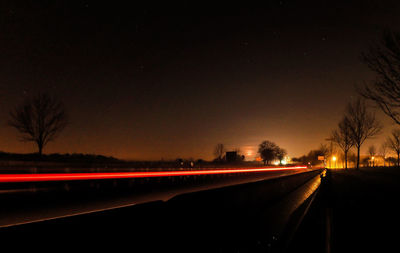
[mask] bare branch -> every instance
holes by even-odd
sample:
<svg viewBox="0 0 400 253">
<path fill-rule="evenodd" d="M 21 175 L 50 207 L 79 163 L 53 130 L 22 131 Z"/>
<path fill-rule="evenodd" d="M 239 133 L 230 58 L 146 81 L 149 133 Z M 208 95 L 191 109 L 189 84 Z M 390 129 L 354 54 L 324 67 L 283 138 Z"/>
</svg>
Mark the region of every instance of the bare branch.
<svg viewBox="0 0 400 253">
<path fill-rule="evenodd" d="M 369 51 L 362 54 L 361 59 L 377 76 L 376 80 L 369 84 L 365 84 L 363 88 L 358 91 L 364 98 L 374 101 L 383 112 L 394 120 L 398 124 L 400 124 L 400 33 L 385 32 L 382 40 L 380 44 L 371 47 Z"/>
<path fill-rule="evenodd" d="M 225 146 L 222 144 L 220 143 L 216 145 L 214 149 L 214 156 L 215 156 L 217 160 L 222 160 L 222 158 L 224 154 L 226 151 Z"/>
<path fill-rule="evenodd" d="M 44 146 L 49 142 L 54 140 L 57 136 L 66 126 L 68 124 L 67 117 L 63 104 L 57 101 L 47 94 L 43 93 L 29 99 L 28 99 L 22 104 L 14 108 L 10 113 L 10 118 L 8 122 L 8 125 L 14 128 L 19 132 L 21 141 L 30 141 L 35 142 L 38 146 L 39 153 L 41 154 Z"/>
<path fill-rule="evenodd" d="M 394 129 L 391 136 L 387 138 L 387 144 L 389 148 L 397 154 L 397 164 L 399 167 L 400 163 L 400 129 Z"/>
<path fill-rule="evenodd" d="M 357 168 L 359 168 L 359 155 L 361 146 L 367 138 L 371 138 L 379 134 L 382 130 L 382 126 L 376 119 L 374 114 L 367 111 L 366 105 L 364 101 L 358 98 L 356 101 L 347 105 L 343 124 L 347 125 L 350 137 L 354 145 L 357 149 Z"/>
</svg>

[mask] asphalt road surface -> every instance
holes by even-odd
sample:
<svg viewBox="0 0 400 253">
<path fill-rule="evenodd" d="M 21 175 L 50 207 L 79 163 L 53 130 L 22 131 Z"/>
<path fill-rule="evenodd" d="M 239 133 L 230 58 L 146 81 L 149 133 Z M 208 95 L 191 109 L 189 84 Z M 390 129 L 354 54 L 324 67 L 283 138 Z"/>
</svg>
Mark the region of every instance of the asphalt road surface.
<svg viewBox="0 0 400 253">
<path fill-rule="evenodd" d="M 175 196 L 167 201 L 157 201 L 99 212 L 21 225 L 0 229 L 0 239 L 3 247 L 10 246 L 16 251 L 54 252 L 63 251 L 142 252 L 273 252 L 275 241 L 279 241 L 280 237 L 274 233 L 280 229 L 281 217 L 288 216 L 294 209 L 301 210 L 311 197 L 319 183 L 319 171 L 315 171 L 282 178 L 271 179 L 207 190 Z"/>
<path fill-rule="evenodd" d="M 265 180 L 310 171 L 307 167 L 291 167 L 287 168 L 248 168 L 228 170 L 227 169 L 209 170 L 148 172 L 96 173 L 89 173 L 15 174 L 0 174 L 0 200 L 2 204 L 0 211 L 0 227 L 75 215 L 135 205 L 159 200 L 166 201 L 182 193 L 194 192 L 240 184 Z M 162 175 L 157 177 L 154 175 Z"/>
</svg>

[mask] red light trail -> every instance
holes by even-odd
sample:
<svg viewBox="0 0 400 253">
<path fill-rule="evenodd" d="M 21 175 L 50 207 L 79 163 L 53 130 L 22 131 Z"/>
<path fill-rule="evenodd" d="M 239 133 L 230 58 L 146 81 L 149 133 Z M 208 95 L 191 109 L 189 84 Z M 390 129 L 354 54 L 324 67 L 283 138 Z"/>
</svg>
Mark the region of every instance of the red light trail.
<svg viewBox="0 0 400 253">
<path fill-rule="evenodd" d="M 223 169 L 200 170 L 182 171 L 162 171 L 140 172 L 116 172 L 94 173 L 54 173 L 32 174 L 4 174 L 0 175 L 0 183 L 30 182 L 59 181 L 91 180 L 108 179 L 124 179 L 135 178 L 158 177 L 192 176 L 199 175 L 206 175 L 227 174 L 255 172 L 279 172 L 306 169 L 308 166 L 297 166 L 293 167 L 279 167 L 247 168 Z"/>
</svg>

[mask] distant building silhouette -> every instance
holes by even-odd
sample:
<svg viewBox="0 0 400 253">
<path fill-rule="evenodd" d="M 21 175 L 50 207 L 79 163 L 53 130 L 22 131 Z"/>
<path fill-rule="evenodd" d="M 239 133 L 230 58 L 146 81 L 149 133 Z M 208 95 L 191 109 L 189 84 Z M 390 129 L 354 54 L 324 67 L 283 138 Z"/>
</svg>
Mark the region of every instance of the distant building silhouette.
<svg viewBox="0 0 400 253">
<path fill-rule="evenodd" d="M 226 153 L 226 162 L 233 162 L 237 161 L 237 152 L 235 151 L 229 151 L 227 152 Z"/>
</svg>

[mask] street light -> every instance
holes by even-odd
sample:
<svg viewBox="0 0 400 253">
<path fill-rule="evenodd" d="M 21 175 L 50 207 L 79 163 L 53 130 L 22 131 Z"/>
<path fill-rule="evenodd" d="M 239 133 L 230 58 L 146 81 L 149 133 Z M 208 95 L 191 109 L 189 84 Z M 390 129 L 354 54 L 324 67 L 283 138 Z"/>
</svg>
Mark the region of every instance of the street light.
<svg viewBox="0 0 400 253">
<path fill-rule="evenodd" d="M 336 156 L 332 156 L 332 161 L 335 162 L 335 169 L 337 167 L 336 164 L 337 157 Z"/>
</svg>

